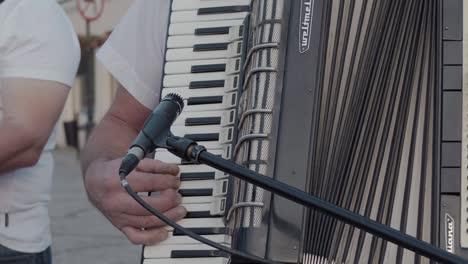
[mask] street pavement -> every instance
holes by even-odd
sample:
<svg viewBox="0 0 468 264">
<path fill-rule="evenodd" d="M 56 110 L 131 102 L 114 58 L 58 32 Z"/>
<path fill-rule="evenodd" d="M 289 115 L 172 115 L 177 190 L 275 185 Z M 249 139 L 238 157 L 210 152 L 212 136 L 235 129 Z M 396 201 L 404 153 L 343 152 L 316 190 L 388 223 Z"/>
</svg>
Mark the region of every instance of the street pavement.
<svg viewBox="0 0 468 264">
<path fill-rule="evenodd" d="M 60 149 L 55 151 L 54 155 L 55 159 L 55 168 L 50 209 L 52 236 L 53 243 L 52 248 L 54 264 L 140 264 L 141 247 L 132 245 L 104 216 L 89 203 L 83 186 L 79 163 L 76 152 L 70 149 Z"/>
</svg>

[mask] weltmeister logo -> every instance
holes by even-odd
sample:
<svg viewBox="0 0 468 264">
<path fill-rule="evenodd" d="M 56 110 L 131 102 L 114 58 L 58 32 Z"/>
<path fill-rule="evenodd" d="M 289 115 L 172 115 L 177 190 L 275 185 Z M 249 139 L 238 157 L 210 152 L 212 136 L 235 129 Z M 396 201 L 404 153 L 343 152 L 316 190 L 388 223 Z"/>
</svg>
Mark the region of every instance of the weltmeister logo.
<svg viewBox="0 0 468 264">
<path fill-rule="evenodd" d="M 455 232 L 455 222 L 453 218 L 448 214 L 445 215 L 445 219 L 446 231 L 445 229 L 446 237 L 446 250 L 451 253 L 456 253 L 454 252 Z"/>
<path fill-rule="evenodd" d="M 314 4 L 314 0 L 301 0 L 301 17 L 300 21 L 299 48 L 300 53 L 304 53 L 309 50 L 310 46 L 311 33 L 312 25 L 313 12 Z"/>
</svg>

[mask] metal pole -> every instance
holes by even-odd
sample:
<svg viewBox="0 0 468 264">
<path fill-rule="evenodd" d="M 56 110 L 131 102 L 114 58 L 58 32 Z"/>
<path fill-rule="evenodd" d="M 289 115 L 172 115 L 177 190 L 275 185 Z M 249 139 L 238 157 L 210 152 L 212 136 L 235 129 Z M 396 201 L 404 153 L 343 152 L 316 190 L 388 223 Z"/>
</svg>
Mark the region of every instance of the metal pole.
<svg viewBox="0 0 468 264">
<path fill-rule="evenodd" d="M 86 55 L 87 71 L 85 79 L 85 99 L 87 115 L 87 123 L 85 128 L 87 137 L 89 137 L 91 131 L 94 126 L 94 119 L 95 97 L 95 79 L 94 50 L 91 46 L 87 46 L 85 53 Z M 90 28 L 91 22 L 88 20 L 86 20 L 86 38 L 91 41 L 91 26 Z"/>
</svg>

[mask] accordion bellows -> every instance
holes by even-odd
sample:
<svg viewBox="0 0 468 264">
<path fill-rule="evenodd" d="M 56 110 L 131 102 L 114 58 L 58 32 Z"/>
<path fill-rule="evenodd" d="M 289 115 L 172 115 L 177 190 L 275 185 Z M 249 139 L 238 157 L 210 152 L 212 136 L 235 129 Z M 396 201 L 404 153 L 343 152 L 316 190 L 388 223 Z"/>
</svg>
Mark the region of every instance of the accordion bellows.
<svg viewBox="0 0 468 264">
<path fill-rule="evenodd" d="M 438 242 L 438 168 L 439 109 L 441 100 L 438 89 L 439 47 L 437 1 L 381 1 L 377 0 L 325 1 L 296 1 L 264 0 L 253 2 L 249 28 L 249 39 L 242 92 L 239 98 L 237 143 L 234 154 L 235 161 L 258 172 L 292 184 L 314 195 L 433 244 Z M 307 210 L 282 200 L 250 184 L 235 180 L 232 189 L 232 205 L 238 205 L 229 220 L 235 244 L 239 248 L 280 261 L 300 263 L 429 263 L 429 260 L 313 210 Z M 290 169 L 286 174 L 278 168 L 288 167 L 299 155 L 302 159 L 302 170 Z M 302 130 L 307 132 L 302 142 L 294 136 Z M 296 101 L 304 109 L 290 103 Z M 282 209 L 278 205 L 289 205 Z M 256 244 L 251 240 L 257 236 Z M 290 148 L 281 147 L 289 144 Z"/>
</svg>

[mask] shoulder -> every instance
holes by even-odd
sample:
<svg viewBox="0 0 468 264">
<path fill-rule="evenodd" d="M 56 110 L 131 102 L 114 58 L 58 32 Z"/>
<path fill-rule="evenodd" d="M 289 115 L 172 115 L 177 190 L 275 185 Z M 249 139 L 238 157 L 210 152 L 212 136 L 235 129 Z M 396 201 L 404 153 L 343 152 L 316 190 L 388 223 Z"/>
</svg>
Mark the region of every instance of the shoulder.
<svg viewBox="0 0 468 264">
<path fill-rule="evenodd" d="M 25 30 L 29 31 L 50 29 L 49 32 L 54 32 L 54 35 L 75 33 L 72 25 L 64 11 L 56 0 L 19 0 L 10 11 L 10 15 L 6 22 L 14 23 L 18 26 L 22 26 Z"/>
<path fill-rule="evenodd" d="M 19 77 L 19 76 L 59 81 L 68 85 L 72 83 L 80 58 L 80 48 L 77 36 L 70 21 L 61 7 L 56 0 L 10 0 L 8 1 L 19 1 L 12 5 L 8 15 L 0 26 L 0 55 L 2 59 L 0 65 L 0 75 L 5 77 Z"/>
</svg>

